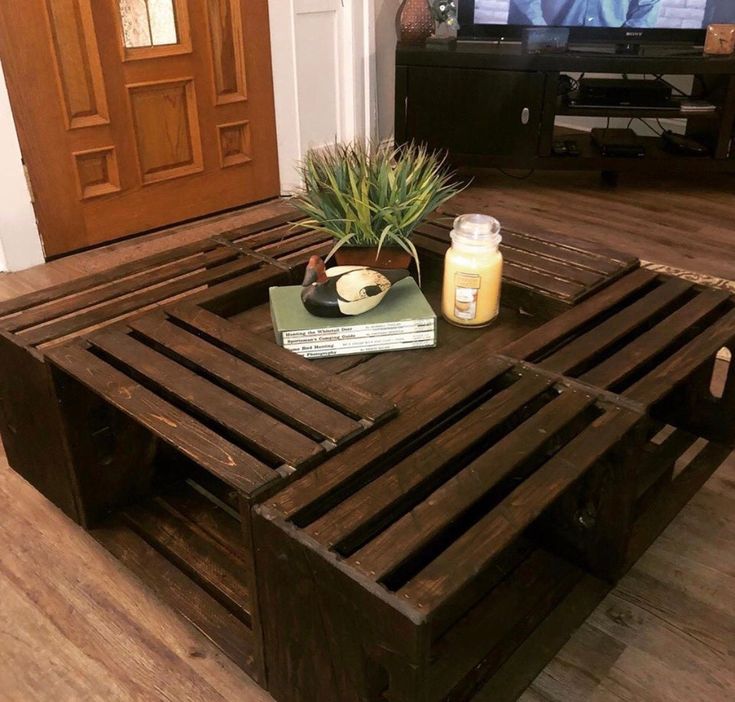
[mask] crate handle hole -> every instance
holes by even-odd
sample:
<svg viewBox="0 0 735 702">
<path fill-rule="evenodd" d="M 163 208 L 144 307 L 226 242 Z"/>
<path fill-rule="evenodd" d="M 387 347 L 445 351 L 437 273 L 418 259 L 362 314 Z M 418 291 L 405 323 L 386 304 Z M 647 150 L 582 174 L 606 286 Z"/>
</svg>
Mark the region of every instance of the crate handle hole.
<svg viewBox="0 0 735 702">
<path fill-rule="evenodd" d="M 716 355 L 710 382 L 710 393 L 714 399 L 722 399 L 726 386 L 732 358 L 732 353 L 730 349 L 726 347 L 722 347 Z"/>
</svg>

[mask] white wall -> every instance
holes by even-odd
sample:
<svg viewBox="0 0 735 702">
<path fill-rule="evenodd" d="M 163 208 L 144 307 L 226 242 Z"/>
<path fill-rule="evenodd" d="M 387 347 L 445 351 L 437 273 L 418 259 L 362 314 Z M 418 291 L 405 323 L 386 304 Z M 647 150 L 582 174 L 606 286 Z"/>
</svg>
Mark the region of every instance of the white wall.
<svg viewBox="0 0 735 702">
<path fill-rule="evenodd" d="M 44 261 L 43 252 L 29 192 L 24 173 L 16 129 L 11 112 L 4 76 L 0 69 L 0 156 L 1 160 L 0 165 L 0 271 L 12 271 L 24 269 Z"/>
<path fill-rule="evenodd" d="M 401 0 L 375 0 L 375 35 L 376 57 L 376 87 L 378 106 L 378 135 L 383 139 L 391 137 L 394 132 L 395 49 L 397 39 L 396 30 L 396 16 Z"/>
<path fill-rule="evenodd" d="M 375 129 L 374 58 L 373 0 L 270 0 L 269 5 L 280 168 L 282 192 L 286 194 L 298 186 L 298 176 L 295 166 L 308 149 L 320 147 L 335 141 L 348 141 L 357 137 L 372 136 Z"/>
</svg>

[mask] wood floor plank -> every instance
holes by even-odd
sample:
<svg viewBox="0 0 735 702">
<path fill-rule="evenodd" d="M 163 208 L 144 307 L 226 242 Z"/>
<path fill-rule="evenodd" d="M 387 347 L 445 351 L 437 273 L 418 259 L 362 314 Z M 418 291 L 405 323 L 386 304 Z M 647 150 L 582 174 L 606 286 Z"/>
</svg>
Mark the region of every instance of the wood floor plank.
<svg viewBox="0 0 735 702">
<path fill-rule="evenodd" d="M 234 702 L 265 702 L 272 700 L 196 629 L 161 602 L 159 598 L 94 541 L 9 469 L 0 453 L 0 573 L 0 687 L 2 699 L 23 702 L 74 702 L 81 700 L 133 702 L 143 700 Z"/>
</svg>

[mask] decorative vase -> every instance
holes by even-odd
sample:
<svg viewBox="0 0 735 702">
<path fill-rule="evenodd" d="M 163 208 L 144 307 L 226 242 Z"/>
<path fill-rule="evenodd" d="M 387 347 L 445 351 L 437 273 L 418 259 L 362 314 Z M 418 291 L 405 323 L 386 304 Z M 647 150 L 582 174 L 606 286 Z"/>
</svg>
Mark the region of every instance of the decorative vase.
<svg viewBox="0 0 735 702">
<path fill-rule="evenodd" d="M 427 0 L 403 0 L 397 14 L 397 28 L 399 40 L 405 43 L 422 43 L 433 34 L 435 26 L 433 16 Z"/>
<path fill-rule="evenodd" d="M 335 252 L 334 256 L 338 265 L 354 265 L 382 269 L 408 269 L 412 261 L 412 256 L 402 248 L 387 246 L 382 247 L 376 259 L 377 247 L 343 246 Z"/>
</svg>

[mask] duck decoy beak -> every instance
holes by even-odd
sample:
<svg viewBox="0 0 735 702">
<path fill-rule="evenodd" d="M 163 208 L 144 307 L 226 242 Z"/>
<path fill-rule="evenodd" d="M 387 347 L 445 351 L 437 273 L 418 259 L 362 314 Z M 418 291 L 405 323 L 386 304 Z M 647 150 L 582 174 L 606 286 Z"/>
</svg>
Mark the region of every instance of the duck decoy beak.
<svg viewBox="0 0 735 702">
<path fill-rule="evenodd" d="M 307 265 L 304 278 L 302 284 L 303 287 L 308 287 L 316 283 L 323 283 L 327 281 L 326 268 L 322 259 L 318 256 L 312 256 Z"/>
</svg>

